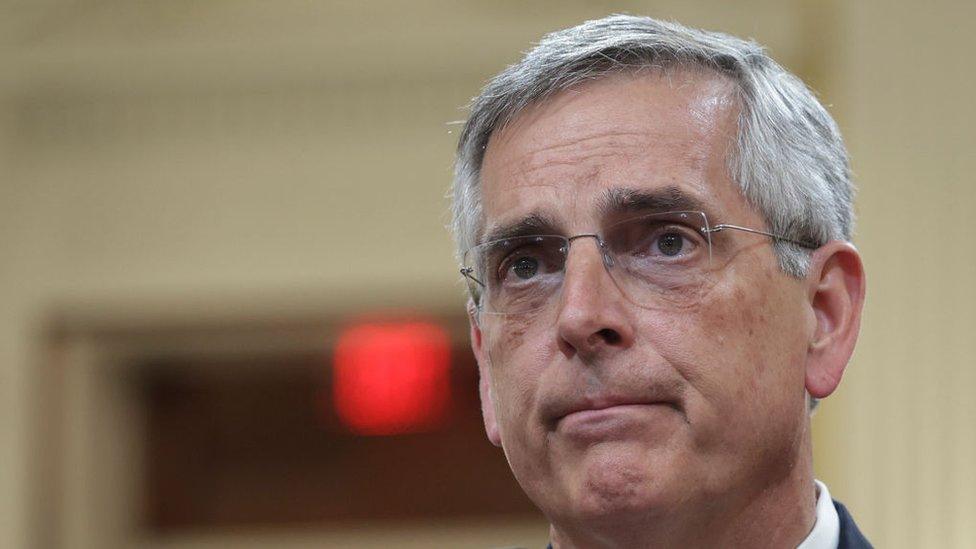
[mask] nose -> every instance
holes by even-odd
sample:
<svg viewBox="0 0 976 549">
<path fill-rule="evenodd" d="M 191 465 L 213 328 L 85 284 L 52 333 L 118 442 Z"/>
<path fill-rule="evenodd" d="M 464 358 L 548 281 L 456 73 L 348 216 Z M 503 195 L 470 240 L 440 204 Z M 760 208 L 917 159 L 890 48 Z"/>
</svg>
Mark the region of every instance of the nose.
<svg viewBox="0 0 976 549">
<path fill-rule="evenodd" d="M 593 234 L 594 238 L 585 238 L 573 241 L 567 256 L 557 322 L 557 327 L 561 350 L 568 356 L 578 354 L 585 361 L 613 351 L 630 347 L 634 340 L 635 330 L 629 315 L 630 309 L 624 297 L 613 281 L 608 271 L 612 264 L 607 260 L 598 238 Z"/>
</svg>

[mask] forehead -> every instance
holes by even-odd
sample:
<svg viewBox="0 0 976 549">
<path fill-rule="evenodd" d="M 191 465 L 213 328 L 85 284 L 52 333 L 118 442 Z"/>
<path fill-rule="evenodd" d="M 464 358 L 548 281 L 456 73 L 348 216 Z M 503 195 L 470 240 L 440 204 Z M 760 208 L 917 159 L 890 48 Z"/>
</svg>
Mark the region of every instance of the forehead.
<svg viewBox="0 0 976 549">
<path fill-rule="evenodd" d="M 719 75 L 695 70 L 680 69 L 666 72 L 656 70 L 634 74 L 622 73 L 573 87 L 526 109 L 491 137 L 483 161 L 481 177 L 486 229 L 514 221 L 528 214 L 542 212 L 560 222 L 566 230 L 600 223 L 596 211 L 608 192 L 616 190 L 651 192 L 673 188 L 707 206 L 706 213 L 722 216 L 748 208 L 728 174 L 729 153 L 735 142 L 738 110 L 733 84 Z"/>
</svg>

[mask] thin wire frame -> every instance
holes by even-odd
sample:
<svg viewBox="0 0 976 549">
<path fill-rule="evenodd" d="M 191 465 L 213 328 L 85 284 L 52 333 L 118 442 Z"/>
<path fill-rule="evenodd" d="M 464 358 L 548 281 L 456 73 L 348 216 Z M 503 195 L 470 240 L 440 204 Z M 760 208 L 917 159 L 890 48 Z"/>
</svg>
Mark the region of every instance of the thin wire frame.
<svg viewBox="0 0 976 549">
<path fill-rule="evenodd" d="M 709 232 L 714 233 L 727 229 L 742 231 L 765 236 L 778 240 L 791 243 L 803 248 L 811 250 L 819 248 L 820 246 L 812 242 L 799 240 L 773 233 L 757 229 L 749 228 L 731 224 L 719 224 L 708 229 Z"/>
<path fill-rule="evenodd" d="M 806 248 L 815 249 L 816 245 L 769 232 L 731 224 L 709 225 L 705 212 L 680 211 L 649 214 L 633 217 L 611 226 L 602 234 L 589 233 L 570 236 L 556 235 L 530 235 L 489 241 L 464 251 L 460 272 L 466 280 L 473 300 L 481 314 L 514 315 L 532 312 L 545 306 L 551 297 L 560 290 L 565 272 L 565 261 L 572 243 L 583 238 L 594 238 L 603 256 L 603 262 L 611 278 L 624 296 L 635 305 L 648 308 L 684 306 L 693 303 L 706 283 L 712 257 L 711 235 L 726 230 L 736 230 L 784 241 Z M 651 226 L 650 221 L 677 226 L 691 227 L 703 240 L 708 256 L 699 259 L 701 270 L 682 270 L 671 266 L 665 270 L 671 273 L 664 277 L 664 270 L 650 274 L 647 269 L 628 270 L 626 261 L 621 264 L 621 255 L 610 248 L 620 241 L 615 232 L 619 228 L 641 227 L 644 222 Z M 531 300 L 513 301 L 500 307 L 513 310 L 500 310 L 494 294 L 484 297 L 492 290 L 483 257 L 498 249 L 519 249 L 525 245 L 538 245 L 544 242 L 558 250 L 560 256 L 553 261 L 559 269 L 551 273 L 559 275 L 548 287 L 544 287 L 535 295 L 530 294 Z"/>
</svg>

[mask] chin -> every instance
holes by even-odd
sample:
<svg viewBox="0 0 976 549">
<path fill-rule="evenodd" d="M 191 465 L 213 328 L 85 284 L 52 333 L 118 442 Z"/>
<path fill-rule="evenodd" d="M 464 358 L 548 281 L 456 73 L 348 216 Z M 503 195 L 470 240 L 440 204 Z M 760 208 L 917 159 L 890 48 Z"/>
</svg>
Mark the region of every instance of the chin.
<svg viewBox="0 0 976 549">
<path fill-rule="evenodd" d="M 679 475 L 671 456 L 660 455 L 648 456 L 646 451 L 635 451 L 611 446 L 603 449 L 593 449 L 581 465 L 569 490 L 574 507 L 571 512 L 579 519 L 625 519 L 630 516 L 643 518 L 672 509 L 686 491 L 678 485 Z"/>
</svg>

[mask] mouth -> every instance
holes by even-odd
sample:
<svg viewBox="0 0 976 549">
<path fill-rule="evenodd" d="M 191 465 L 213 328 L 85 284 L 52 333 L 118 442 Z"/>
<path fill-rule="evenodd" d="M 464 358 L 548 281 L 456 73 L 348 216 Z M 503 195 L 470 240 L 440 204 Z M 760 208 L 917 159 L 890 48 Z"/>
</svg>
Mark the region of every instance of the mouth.
<svg viewBox="0 0 976 549">
<path fill-rule="evenodd" d="M 581 402 L 570 407 L 563 412 L 555 416 L 552 422 L 552 428 L 557 429 L 565 422 L 571 422 L 575 423 L 602 420 L 620 414 L 640 411 L 657 407 L 679 412 L 681 411 L 677 403 L 673 401 L 663 400 L 617 399 L 595 399 L 591 401 Z"/>
<path fill-rule="evenodd" d="M 553 433 L 575 443 L 591 444 L 603 441 L 641 440 L 646 442 L 666 440 L 677 424 L 674 421 L 682 417 L 674 413 L 679 410 L 674 403 L 663 401 L 620 401 L 622 402 L 604 403 L 581 407 L 571 410 L 557 419 L 553 427 Z"/>
</svg>

